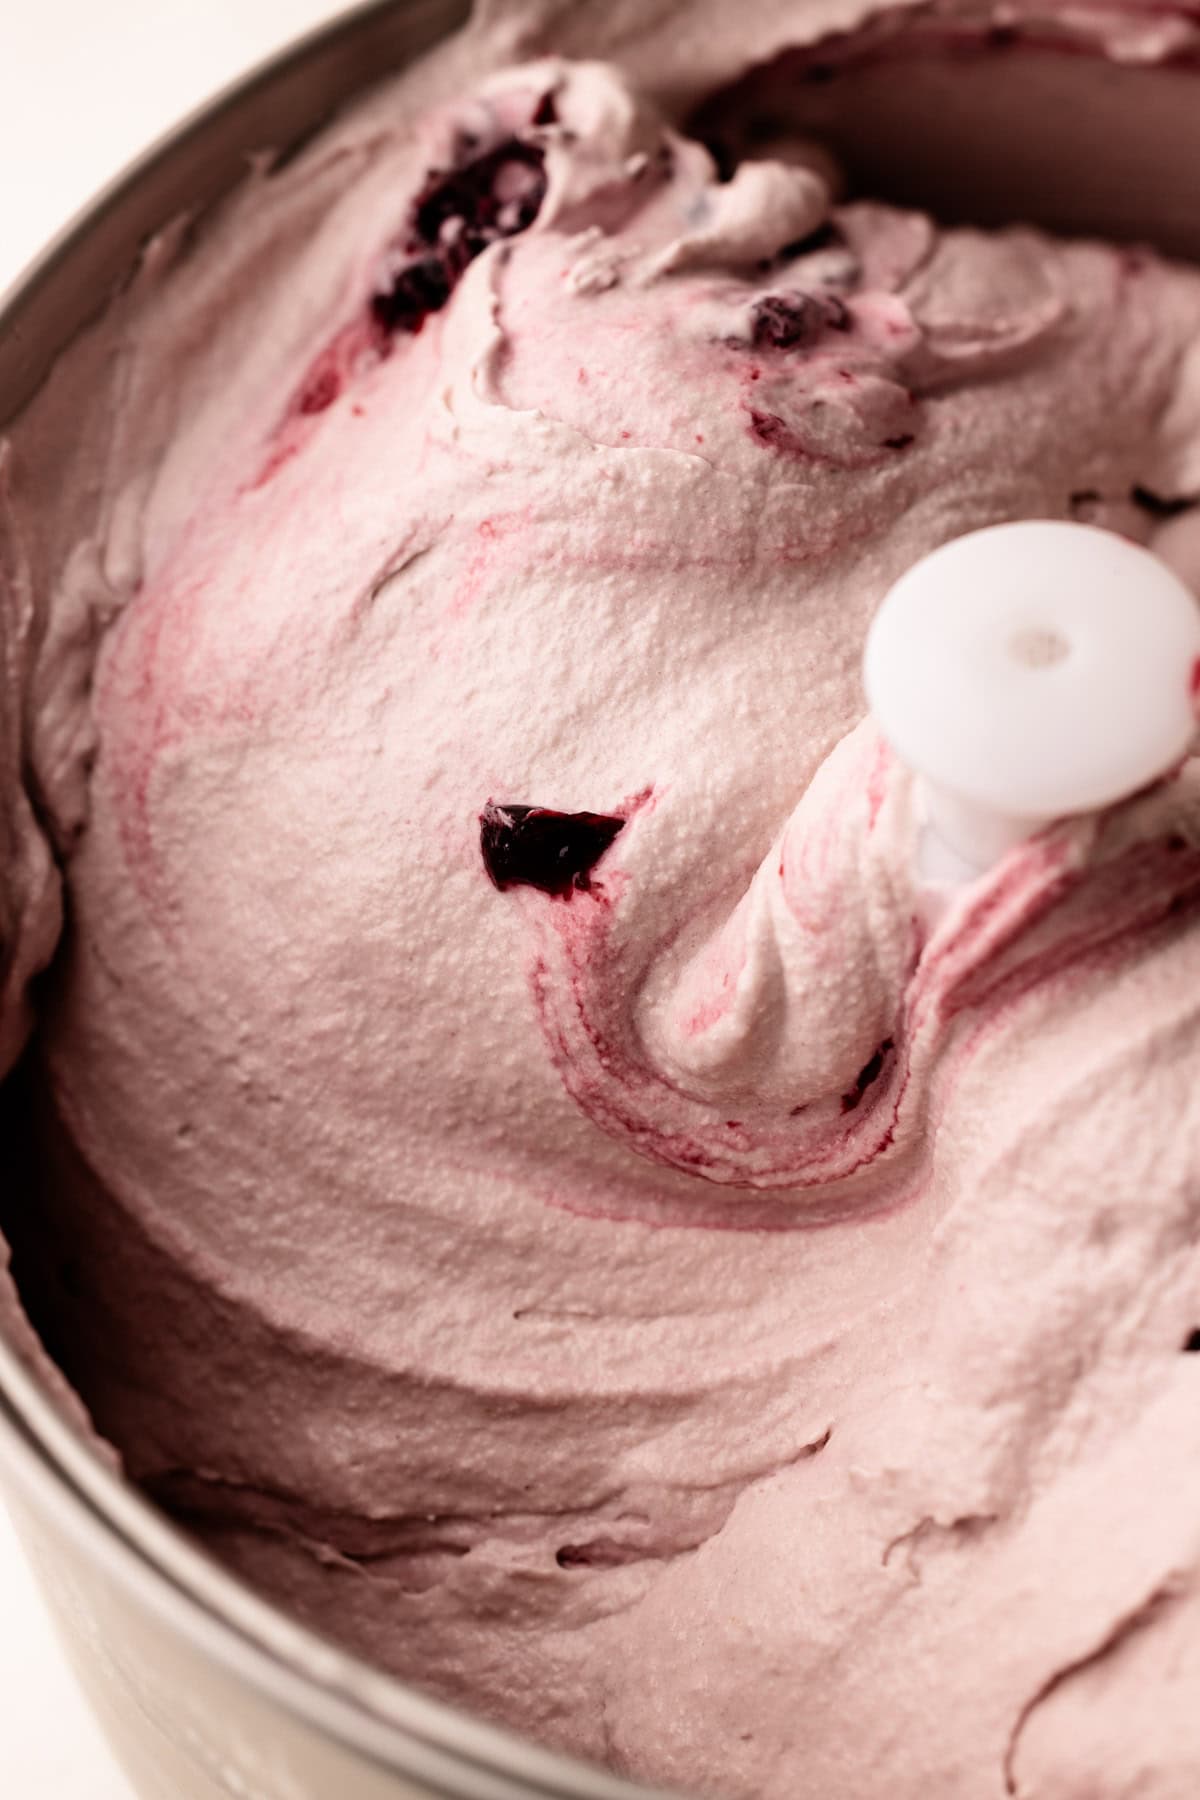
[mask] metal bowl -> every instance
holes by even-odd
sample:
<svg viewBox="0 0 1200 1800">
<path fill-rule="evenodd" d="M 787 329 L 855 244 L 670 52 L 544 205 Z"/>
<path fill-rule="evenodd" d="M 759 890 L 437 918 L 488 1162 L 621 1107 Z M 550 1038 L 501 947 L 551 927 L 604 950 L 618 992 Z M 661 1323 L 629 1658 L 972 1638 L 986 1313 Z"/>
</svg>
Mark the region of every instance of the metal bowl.
<svg viewBox="0 0 1200 1800">
<path fill-rule="evenodd" d="M 466 1800 L 628 1800 L 647 1791 L 532 1746 L 409 1690 L 300 1628 L 222 1570 L 105 1465 L 69 1424 L 13 1349 L 0 1339 L 0 1478 L 76 1673 L 138 1794 L 147 1800 L 405 1800 L 428 1796 Z M 248 149 L 293 145 L 353 93 L 415 58 L 466 18 L 467 0 L 393 0 L 357 9 L 287 50 L 193 116 L 133 166 L 54 242 L 0 306 L 0 429 L 31 398 L 55 359 L 134 264 L 144 239 L 176 213 L 204 208 L 242 178 Z"/>
<path fill-rule="evenodd" d="M 142 1800 L 412 1800 L 425 1795 L 477 1800 L 649 1800 L 648 1791 L 535 1747 L 421 1696 L 302 1629 L 216 1565 L 97 1457 L 10 1346 L 0 1338 L 0 1478 L 81 1682 Z M 419 55 L 465 19 L 468 0 L 389 0 L 359 8 L 289 49 L 195 115 L 140 161 L 53 244 L 0 306 L 0 428 L 30 399 L 56 358 L 132 265 L 145 238 L 173 215 L 202 209 L 238 182 L 251 148 L 293 145 L 352 94 Z M 1120 75 L 1127 112 L 1074 104 L 1070 60 L 1062 61 L 1063 104 L 1073 106 L 1071 155 L 1052 137 L 1044 148 L 1062 178 L 1040 210 L 1048 223 L 1090 231 L 1108 222 L 1118 235 L 1153 234 L 1164 247 L 1195 254 L 1200 243 L 1200 119 L 1193 82 L 1133 66 Z M 955 204 L 983 171 L 985 197 L 1000 216 L 1015 216 L 1029 197 L 1029 165 L 996 154 L 1003 123 L 964 104 L 940 126 L 934 158 L 918 170 L 920 193 L 892 196 Z M 919 95 L 897 81 L 850 145 L 868 187 L 877 173 L 893 180 Z M 1087 176 L 1099 133 L 1118 129 L 1131 152 L 1119 192 Z M 1169 180 L 1145 179 L 1161 162 L 1164 142 L 1174 151 Z"/>
</svg>

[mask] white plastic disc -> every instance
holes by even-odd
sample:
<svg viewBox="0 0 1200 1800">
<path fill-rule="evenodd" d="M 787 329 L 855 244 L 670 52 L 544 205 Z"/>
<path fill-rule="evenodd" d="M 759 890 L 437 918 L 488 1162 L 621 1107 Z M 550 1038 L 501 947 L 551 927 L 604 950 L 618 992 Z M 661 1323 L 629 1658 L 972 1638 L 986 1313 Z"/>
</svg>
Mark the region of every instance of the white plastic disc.
<svg viewBox="0 0 1200 1800">
<path fill-rule="evenodd" d="M 1168 772 L 1186 753 L 1197 728 L 1195 686 L 1200 651 L 1200 608 L 1187 586 L 1152 553 L 1111 532 L 1079 524 L 1037 520 L 991 527 L 951 541 L 909 569 L 886 595 L 869 633 L 863 669 L 868 702 L 883 732 L 901 758 L 944 796 L 969 837 L 973 810 L 985 838 L 988 816 L 1034 828 L 1051 820 L 1114 803 Z"/>
</svg>

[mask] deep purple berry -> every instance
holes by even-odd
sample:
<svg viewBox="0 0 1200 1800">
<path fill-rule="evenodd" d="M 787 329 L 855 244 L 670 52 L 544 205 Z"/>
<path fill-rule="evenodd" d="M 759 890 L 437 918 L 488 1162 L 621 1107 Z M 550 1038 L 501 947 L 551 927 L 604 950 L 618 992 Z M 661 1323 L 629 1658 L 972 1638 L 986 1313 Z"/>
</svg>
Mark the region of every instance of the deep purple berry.
<svg viewBox="0 0 1200 1800">
<path fill-rule="evenodd" d="M 1170 519 L 1190 509 L 1196 503 L 1192 498 L 1174 497 L 1164 497 L 1139 484 L 1132 489 L 1131 497 L 1135 504 L 1159 519 Z"/>
<path fill-rule="evenodd" d="M 372 301 L 373 316 L 390 332 L 418 333 L 426 318 L 444 306 L 468 265 L 492 243 L 525 231 L 536 218 L 547 190 L 543 149 L 513 136 L 478 154 L 478 140 L 463 138 L 457 147 L 465 159 L 452 168 L 431 170 L 415 200 L 395 273 Z"/>
<path fill-rule="evenodd" d="M 564 898 L 589 888 L 591 872 L 625 825 L 625 819 L 587 812 L 564 813 L 529 805 L 488 802 L 480 816 L 480 844 L 484 864 L 494 885 L 501 891 L 515 885 L 529 885 L 546 893 Z"/>
<path fill-rule="evenodd" d="M 389 331 L 416 332 L 429 314 L 438 310 L 446 303 L 451 291 L 451 280 L 444 259 L 434 255 L 428 255 L 404 266 L 398 273 L 388 289 L 375 295 L 372 302 L 373 316 Z"/>
<path fill-rule="evenodd" d="M 825 330 L 848 331 L 852 325 L 851 316 L 843 301 L 835 295 L 819 295 L 797 291 L 765 296 L 756 302 L 752 311 L 752 342 L 755 347 L 790 349 L 817 340 Z"/>
<path fill-rule="evenodd" d="M 413 234 L 419 244 L 435 247 L 447 222 L 461 220 L 467 231 L 483 247 L 487 242 L 526 229 L 536 216 L 545 193 L 544 154 L 540 147 L 511 138 L 453 170 L 432 171 L 416 200 L 413 216 Z M 502 219 L 503 212 L 515 202 L 515 210 Z"/>
<path fill-rule="evenodd" d="M 841 1107 L 843 1113 L 849 1113 L 858 1107 L 867 1091 L 879 1078 L 893 1047 L 893 1040 L 889 1038 L 881 1044 L 859 1073 L 852 1088 L 842 1096 Z"/>
</svg>

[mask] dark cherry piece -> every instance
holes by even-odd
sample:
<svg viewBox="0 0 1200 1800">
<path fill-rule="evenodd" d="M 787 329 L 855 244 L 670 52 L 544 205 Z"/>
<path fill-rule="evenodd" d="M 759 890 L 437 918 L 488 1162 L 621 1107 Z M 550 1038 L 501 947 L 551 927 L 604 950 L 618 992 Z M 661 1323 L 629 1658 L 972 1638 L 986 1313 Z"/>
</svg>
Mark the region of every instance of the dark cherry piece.
<svg viewBox="0 0 1200 1800">
<path fill-rule="evenodd" d="M 833 295 L 821 296 L 800 292 L 765 295 L 753 308 L 752 341 L 755 346 L 788 349 L 815 341 L 825 330 L 848 331 L 853 321 L 843 301 Z"/>
<path fill-rule="evenodd" d="M 567 898 L 574 892 L 589 890 L 591 872 L 625 825 L 625 819 L 587 812 L 563 813 L 529 805 L 488 802 L 480 816 L 480 843 L 484 864 L 494 885 L 502 891 L 514 885 L 528 885 L 555 896 Z"/>
<path fill-rule="evenodd" d="M 545 193 L 544 154 L 541 148 L 513 137 L 450 171 L 432 171 L 415 201 L 412 230 L 417 241 L 432 248 L 438 245 L 445 228 L 452 223 L 479 245 L 471 254 L 478 254 L 488 242 L 523 231 L 533 222 Z"/>
<path fill-rule="evenodd" d="M 1137 484 L 1131 491 L 1131 497 L 1135 504 L 1147 511 L 1154 517 L 1162 519 L 1170 519 L 1190 509 L 1196 502 L 1193 498 L 1175 497 L 1165 497 L 1157 494 L 1143 486 Z"/>
<path fill-rule="evenodd" d="M 1195 1353 L 1200 1352 L 1200 1328 L 1191 1330 L 1182 1347 L 1184 1353 Z"/>
<path fill-rule="evenodd" d="M 851 1090 L 842 1096 L 841 1107 L 844 1114 L 855 1110 L 861 1102 L 866 1092 L 878 1079 L 893 1048 L 893 1040 L 889 1038 L 881 1044 L 859 1073 Z"/>
<path fill-rule="evenodd" d="M 388 290 L 373 297 L 372 308 L 375 318 L 389 331 L 417 332 L 429 314 L 444 306 L 452 290 L 452 281 L 443 257 L 429 254 L 409 264 L 399 271 Z"/>
<path fill-rule="evenodd" d="M 431 170 L 415 200 L 396 273 L 371 304 L 375 319 L 389 332 L 417 333 L 429 315 L 443 308 L 468 265 L 492 243 L 525 231 L 535 220 L 547 190 L 543 149 L 513 136 L 479 153 L 475 141 L 463 139 L 461 161 L 451 168 Z"/>
</svg>

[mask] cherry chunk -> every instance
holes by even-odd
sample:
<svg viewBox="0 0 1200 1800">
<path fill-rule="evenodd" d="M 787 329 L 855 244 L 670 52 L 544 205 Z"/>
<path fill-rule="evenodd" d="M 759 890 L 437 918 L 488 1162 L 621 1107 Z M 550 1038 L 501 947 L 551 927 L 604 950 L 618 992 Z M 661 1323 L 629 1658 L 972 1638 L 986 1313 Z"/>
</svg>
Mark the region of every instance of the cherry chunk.
<svg viewBox="0 0 1200 1800">
<path fill-rule="evenodd" d="M 553 896 L 568 898 L 575 892 L 588 890 L 593 869 L 624 827 L 625 819 L 588 812 L 566 813 L 526 804 L 488 802 L 480 816 L 480 843 L 484 865 L 493 884 L 502 891 L 516 885 L 528 885 Z"/>
</svg>

